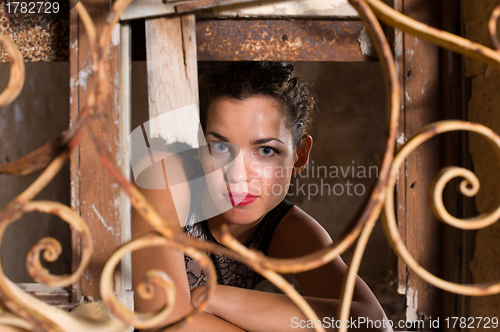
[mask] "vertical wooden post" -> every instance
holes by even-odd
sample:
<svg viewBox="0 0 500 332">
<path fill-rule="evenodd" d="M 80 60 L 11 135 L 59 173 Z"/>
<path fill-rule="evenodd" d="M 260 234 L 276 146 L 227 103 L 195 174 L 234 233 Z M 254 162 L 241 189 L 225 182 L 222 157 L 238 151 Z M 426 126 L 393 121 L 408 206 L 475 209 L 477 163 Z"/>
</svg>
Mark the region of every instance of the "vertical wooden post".
<svg viewBox="0 0 500 332">
<path fill-rule="evenodd" d="M 432 273 L 442 277 L 443 253 L 443 226 L 432 214 L 427 194 L 429 183 L 443 165 L 443 155 L 442 140 L 438 138 L 421 146 L 409 156 L 401 170 L 397 186 L 397 213 L 400 231 L 409 251 L 420 264 Z M 402 90 L 401 101 L 404 108 L 398 134 L 398 146 L 404 143 L 406 139 L 426 124 L 443 119 L 443 97 L 442 68 L 440 52 L 437 46 L 410 35 L 402 33 L 399 29 L 395 29 L 395 53 Z M 442 291 L 424 281 L 399 261 L 397 268 L 398 272 L 398 291 L 406 295 L 406 317 L 409 322 L 419 319 L 426 319 L 425 329 L 429 329 L 428 322 L 429 317 L 435 318 L 442 315 Z M 423 0 L 394 0 L 394 8 L 421 22 L 440 28 L 442 20 L 441 11 L 441 1 Z"/>
<path fill-rule="evenodd" d="M 442 277 L 443 249 L 443 228 L 441 223 L 436 219 L 432 213 L 428 199 L 427 190 L 430 183 L 442 166 L 442 140 L 434 139 L 431 143 L 425 144 L 410 155 L 407 160 L 406 198 L 407 224 L 406 238 L 408 248 L 418 262 L 432 273 Z M 440 52 L 438 47 L 413 36 L 405 35 L 404 40 L 404 46 L 405 106 L 406 118 L 405 130 L 407 135 L 411 135 L 426 124 L 443 119 L 442 106 L 442 90 Z M 426 322 L 431 317 L 442 316 L 442 291 L 430 285 L 410 270 L 408 274 L 406 293 L 407 297 L 407 319 L 425 318 Z M 430 0 L 420 1 L 404 1 L 404 13 L 417 20 L 435 27 L 441 28 L 441 1 Z"/>
<path fill-rule="evenodd" d="M 120 55 L 119 59 L 120 83 L 120 157 L 121 155 L 120 169 L 129 182 L 131 173 L 129 137 L 131 132 L 131 114 L 132 108 L 131 85 L 132 59 L 131 42 L 132 38 L 131 27 L 129 23 L 124 23 L 120 25 Z M 129 252 L 121 261 L 121 284 L 118 290 L 126 306 L 129 310 L 133 310 L 132 270 L 131 255 Z M 121 241 L 123 245 L 131 240 L 131 205 L 130 198 L 121 190 L 120 195 L 121 200 L 120 204 L 121 208 L 120 214 L 121 234 Z"/>
<path fill-rule="evenodd" d="M 78 33 L 80 24 L 76 11 L 72 10 L 70 13 L 70 82 L 73 84 L 70 84 L 70 126 L 72 126 L 77 118 L 80 108 L 79 109 L 78 87 L 74 85 L 78 80 L 78 67 L 79 69 L 78 58 L 79 42 Z M 71 206 L 74 211 L 79 212 L 79 186 L 80 182 L 78 176 L 79 158 L 80 148 L 75 149 L 70 157 L 70 188 Z M 72 232 L 71 240 L 72 254 L 71 268 L 73 272 L 77 267 L 79 263 L 80 251 L 80 237 L 74 232 Z M 75 303 L 80 302 L 81 294 L 81 286 L 79 281 L 71 287 L 72 292 L 71 301 Z"/>
<path fill-rule="evenodd" d="M 404 59 L 404 33 L 399 29 L 394 29 L 393 36 L 394 53 L 396 68 L 398 75 L 398 79 L 400 83 L 400 116 L 396 135 L 397 139 L 396 145 L 397 149 L 401 148 L 406 142 L 407 138 L 405 128 L 406 119 L 404 99 L 405 92 Z M 406 177 L 406 160 L 400 168 L 398 180 L 396 186 L 396 199 L 398 227 L 402 238 L 406 238 Z M 397 293 L 402 294 L 406 294 L 406 264 L 395 256 L 396 262 L 393 275 L 390 280 L 397 289 Z M 403 0 L 394 0 L 392 5 L 394 9 L 401 12 L 403 9 Z"/>
<path fill-rule="evenodd" d="M 195 104 L 198 105 L 198 90 L 197 67 L 195 15 L 185 15 L 183 16 L 169 17 L 146 20 L 146 42 L 148 75 L 149 109 L 150 119 L 170 111 Z"/>
<path fill-rule="evenodd" d="M 94 244 L 94 251 L 87 269 L 79 280 L 79 284 L 73 286 L 73 301 L 79 301 L 80 295 L 96 300 L 100 298 L 99 289 L 100 276 L 104 265 L 112 253 L 121 245 L 122 237 L 121 220 L 122 216 L 120 188 L 103 167 L 88 136 L 84 134 L 78 147 L 71 156 L 71 196 L 72 208 L 79 213 L 91 228 Z M 84 27 L 78 19 L 76 14 L 73 10 L 71 15 L 70 44 L 71 79 L 70 83 L 71 106 L 70 104 L 71 123 L 75 120 L 80 112 L 85 107 L 87 91 L 94 89 L 95 83 L 91 76 L 91 61 L 88 41 Z M 119 60 L 120 26 L 116 25 L 109 54 L 110 64 L 110 71 L 111 95 L 104 108 L 107 112 L 98 125 L 100 134 L 114 159 L 117 164 L 121 164 L 120 135 L 119 89 L 120 78 L 119 73 Z M 108 0 L 82 0 L 90 15 L 94 20 L 98 34 L 104 23 L 112 3 Z M 73 267 L 78 263 L 80 239 L 74 233 L 72 237 L 73 257 Z"/>
</svg>

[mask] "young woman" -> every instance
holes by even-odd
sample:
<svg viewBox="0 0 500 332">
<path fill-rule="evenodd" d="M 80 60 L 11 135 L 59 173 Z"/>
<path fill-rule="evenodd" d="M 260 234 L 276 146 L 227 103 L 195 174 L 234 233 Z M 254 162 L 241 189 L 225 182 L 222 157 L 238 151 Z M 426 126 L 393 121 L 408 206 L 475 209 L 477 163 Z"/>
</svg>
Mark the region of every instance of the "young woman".
<svg viewBox="0 0 500 332">
<path fill-rule="evenodd" d="M 288 258 L 301 256 L 333 244 L 331 238 L 321 225 L 305 212 L 285 199 L 292 175 L 298 173 L 306 166 L 313 143 L 310 133 L 314 108 L 314 98 L 308 86 L 292 66 L 274 62 L 236 62 L 220 66 L 217 70 L 203 76 L 200 81 L 200 120 L 207 145 L 198 149 L 198 158 L 206 176 L 206 188 L 196 193 L 187 185 L 184 190 L 192 196 L 202 197 L 202 206 L 194 207 L 191 201 L 173 207 L 171 193 L 167 190 L 142 190 L 154 207 L 167 218 L 177 218 L 189 235 L 215 242 L 220 242 L 222 225 L 226 223 L 231 234 L 247 247 L 256 249 L 271 257 Z M 218 288 L 206 311 L 183 329 L 189 331 L 287 331 L 307 326 L 304 315 L 285 295 L 257 291 L 253 289 L 263 278 L 244 265 L 220 255 L 211 255 L 218 274 Z M 206 279 L 196 262 L 178 252 L 164 248 L 156 248 L 133 253 L 133 280 L 136 285 L 146 271 L 153 268 L 165 271 L 175 282 L 177 287 L 175 311 L 166 323 L 173 322 L 185 315 L 197 304 Z M 336 315 L 343 275 L 348 269 L 339 257 L 319 268 L 294 275 L 302 293 L 319 317 L 332 318 Z M 351 308 L 351 316 L 368 318 L 373 321 L 385 319 L 385 315 L 377 300 L 365 283 L 358 276 Z M 167 177 L 176 176 L 176 183 L 186 182 L 196 170 L 194 164 L 181 158 L 164 155 L 170 161 L 165 164 Z M 136 311 L 148 311 L 158 309 L 164 302 L 159 290 L 155 299 L 147 301 L 136 297 Z M 133 232 L 138 235 L 152 229 L 136 213 L 133 217 Z M 188 221 L 204 219 L 198 216 L 205 211 L 210 211 L 208 219 L 194 223 Z"/>
</svg>

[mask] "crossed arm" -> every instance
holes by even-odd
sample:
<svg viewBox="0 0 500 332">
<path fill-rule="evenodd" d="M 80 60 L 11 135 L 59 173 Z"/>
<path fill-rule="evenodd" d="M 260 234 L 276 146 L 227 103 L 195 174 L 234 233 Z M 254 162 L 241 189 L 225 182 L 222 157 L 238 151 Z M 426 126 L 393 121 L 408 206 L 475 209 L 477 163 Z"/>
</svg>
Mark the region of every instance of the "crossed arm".
<svg viewBox="0 0 500 332">
<path fill-rule="evenodd" d="M 222 318 L 248 331 L 295 331 L 299 328 L 307 327 L 307 319 L 294 303 L 285 295 L 218 285 L 215 295 L 207 307 L 207 312 Z M 299 257 L 330 245 L 332 241 L 329 235 L 318 223 L 299 208 L 294 206 L 279 224 L 273 236 L 268 253 L 270 257 L 285 258 Z M 343 276 L 347 269 L 342 259 L 339 257 L 319 268 L 294 275 L 306 300 L 317 314 L 326 330 L 334 330 L 337 309 L 340 304 L 339 300 Z M 350 315 L 356 323 L 356 318 L 363 317 L 373 321 L 387 319 L 378 301 L 365 283 L 358 276 L 356 283 Z M 193 290 L 191 294 L 193 303 L 197 305 L 198 298 L 203 291 L 203 286 Z M 365 324 L 349 330 L 361 331 L 366 330 L 374 331 Z M 379 330 L 388 331 L 392 330 L 388 328 Z"/>
</svg>

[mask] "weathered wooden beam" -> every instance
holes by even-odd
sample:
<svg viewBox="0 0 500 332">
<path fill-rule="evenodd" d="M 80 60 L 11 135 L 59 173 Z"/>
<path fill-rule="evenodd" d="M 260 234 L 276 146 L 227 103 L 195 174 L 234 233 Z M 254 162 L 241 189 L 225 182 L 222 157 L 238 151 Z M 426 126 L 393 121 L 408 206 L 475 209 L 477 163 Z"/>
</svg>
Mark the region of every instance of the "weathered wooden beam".
<svg viewBox="0 0 500 332">
<path fill-rule="evenodd" d="M 215 0 L 167 1 L 166 3 L 159 0 L 135 0 L 129 7 L 121 17 L 122 20 L 129 20 L 141 18 L 154 17 L 162 16 L 177 13 L 184 13 L 197 11 L 196 16 L 202 18 L 227 18 L 231 17 L 250 18 L 264 17 L 269 18 L 309 18 L 313 17 L 343 19 L 359 19 L 357 13 L 347 0 L 263 0 L 258 1 L 254 0 Z"/>
<path fill-rule="evenodd" d="M 79 303 L 71 303 L 71 292 L 67 288 L 51 287 L 38 283 L 18 283 L 17 286 L 19 286 L 22 290 L 38 299 L 43 301 L 48 304 L 59 308 L 68 311 L 77 305 Z"/>
<path fill-rule="evenodd" d="M 96 300 L 100 298 L 99 285 L 102 270 L 112 253 L 122 245 L 122 199 L 119 185 L 107 172 L 98 156 L 90 137 L 85 133 L 81 138 L 78 148 L 74 150 L 71 156 L 71 206 L 87 223 L 91 230 L 94 243 L 94 251 L 87 269 L 80 278 L 79 284 L 73 287 L 73 300 L 78 301 L 80 294 Z M 71 15 L 70 96 L 70 122 L 73 123 L 86 105 L 87 92 L 93 90 L 96 83 L 92 75 L 89 41 L 81 21 L 77 19 L 77 15 Z M 100 118 L 96 124 L 101 138 L 109 153 L 119 166 L 122 160 L 120 146 L 120 121 L 119 88 L 120 81 L 119 68 L 120 28 L 118 24 L 113 31 L 112 43 L 109 50 L 110 72 L 110 97 L 105 103 L 106 116 Z M 111 4 L 110 0 L 81 0 L 94 20 L 98 34 L 105 23 Z M 72 237 L 73 257 L 72 263 L 74 267 L 78 265 L 79 257 L 79 238 L 75 232 Z"/>
<path fill-rule="evenodd" d="M 443 166 L 443 141 L 439 137 L 421 146 L 409 155 L 400 171 L 397 185 L 398 195 L 397 213 L 399 229 L 409 251 L 417 261 L 426 269 L 439 277 L 443 277 L 443 224 L 435 218 L 431 210 L 428 198 L 428 189 L 430 182 Z M 399 79 L 403 88 L 400 96 L 404 111 L 398 130 L 398 145 L 404 144 L 408 138 L 425 125 L 443 119 L 443 81 L 440 75 L 443 71 L 440 51 L 438 46 L 396 29 L 395 34 L 395 53 Z M 398 291 L 406 296 L 406 317 L 409 322 L 424 318 L 427 331 L 430 317 L 440 317 L 443 311 L 442 291 L 430 285 L 399 260 L 398 269 Z M 437 28 L 441 28 L 442 22 L 441 11 L 442 1 L 428 0 L 393 0 L 394 8 L 419 21 Z"/>
<path fill-rule="evenodd" d="M 198 103 L 198 92 L 196 46 L 195 21 L 194 15 L 186 15 L 167 18 L 153 19 L 146 20 L 146 40 L 148 71 L 149 108 L 150 119 L 169 111 Z"/>
<path fill-rule="evenodd" d="M 257 0 L 198 0 L 176 1 L 175 2 L 169 1 L 166 3 L 160 0 L 134 0 L 120 18 L 123 20 L 131 20 L 141 18 L 147 18 L 158 17 L 176 13 L 178 14 L 191 12 L 218 6 L 235 4 L 240 3 L 246 3 L 257 2 Z M 283 1 L 281 0 L 273 0 L 276 1 Z"/>
<path fill-rule="evenodd" d="M 357 11 L 349 4 L 347 0 L 296 0 L 280 1 L 266 0 L 253 3 L 240 3 L 229 6 L 219 6 L 200 12 L 196 17 L 205 18 L 264 18 L 324 18 L 347 19 L 360 19 Z"/>
<path fill-rule="evenodd" d="M 146 20 L 147 67 L 149 106 L 149 119 L 143 126 L 147 134 L 145 138 L 140 127 L 135 128 L 132 133 L 132 156 L 139 156 L 131 162 L 135 180 L 144 168 L 138 170 L 136 162 L 143 156 L 148 154 L 149 147 L 153 150 L 166 150 L 166 144 L 180 142 L 184 138 L 189 137 L 197 143 L 198 139 L 199 117 L 197 109 L 198 101 L 198 76 L 196 50 L 195 15 L 183 15 L 174 17 L 151 19 Z M 165 248 L 149 248 L 145 250 L 140 250 L 132 253 L 132 263 L 140 261 L 145 270 L 161 268 L 163 263 L 148 259 L 153 255 L 164 253 Z M 163 189 L 171 193 L 172 199 L 164 199 L 162 210 L 168 214 L 162 216 L 168 220 L 180 219 L 175 207 L 176 196 L 173 188 L 166 188 L 163 172 L 155 180 L 160 186 L 154 190 Z M 133 272 L 133 284 L 135 289 L 143 277 L 136 268 Z M 132 224 L 133 233 L 137 235 L 145 230 L 136 222 Z M 135 300 L 136 307 L 141 308 L 145 300 L 136 295 Z M 184 259 L 181 252 L 174 252 L 171 257 L 176 257 L 180 260 Z M 156 165 L 164 163 L 154 159 L 153 154 L 150 154 Z M 153 189 L 141 183 L 137 184 L 145 189 Z M 158 145 L 158 141 L 157 136 L 165 140 Z M 168 117 L 173 114 L 182 115 L 178 117 Z M 177 197 L 185 201 L 187 197 Z M 146 267 L 142 264 L 152 264 Z M 154 163 L 151 162 L 146 168 Z M 180 113 L 175 111 L 181 109 Z"/>
</svg>

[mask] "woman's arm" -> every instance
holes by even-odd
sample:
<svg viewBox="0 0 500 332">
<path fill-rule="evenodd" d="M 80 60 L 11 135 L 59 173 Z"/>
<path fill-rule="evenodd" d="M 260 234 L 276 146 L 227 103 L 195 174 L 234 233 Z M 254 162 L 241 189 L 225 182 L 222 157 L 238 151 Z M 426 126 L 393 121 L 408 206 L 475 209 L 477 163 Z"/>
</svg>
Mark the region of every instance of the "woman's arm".
<svg viewBox="0 0 500 332">
<path fill-rule="evenodd" d="M 218 286 L 215 297 L 208 307 L 208 311 L 250 331 L 282 331 L 293 330 L 301 325 L 306 327 L 305 317 L 289 298 L 284 295 L 268 293 L 222 286 Z M 285 258 L 290 258 L 302 256 L 331 245 L 332 241 L 327 232 L 311 217 L 297 207 L 293 207 L 278 225 L 272 238 L 268 253 L 270 257 Z M 305 298 L 321 319 L 326 319 L 326 323 L 331 322 L 336 315 L 341 290 L 342 280 L 347 268 L 339 256 L 338 258 L 314 270 L 301 273 L 294 275 L 301 288 Z M 386 317 L 378 301 L 365 283 L 358 276 L 356 283 L 350 315 L 355 322 L 359 316 L 373 321 L 378 320 L 387 323 Z M 195 302 L 200 290 L 194 289 L 192 293 Z M 324 328 L 328 328 L 328 324 L 324 324 Z"/>
<path fill-rule="evenodd" d="M 210 301 L 206 311 L 233 323 L 248 331 L 295 331 L 299 328 L 306 329 L 315 323 L 308 320 L 297 306 L 285 295 L 251 290 L 228 286 L 218 285 L 216 294 Z M 334 330 L 337 318 L 335 318 L 340 301 L 336 299 L 329 299 L 304 296 L 306 300 L 321 320 L 321 324 L 327 331 Z M 353 301 L 351 305 L 351 323 L 356 324 L 348 327 L 356 331 L 375 331 L 363 319 L 380 320 L 382 325 L 389 327 L 385 316 L 380 317 L 366 309 L 367 303 Z M 197 299 L 203 290 L 204 286 L 194 289 L 192 293 L 193 303 L 197 304 Z M 379 330 L 390 331 L 389 328 Z M 362 320 L 357 319 L 362 316 Z"/>
<path fill-rule="evenodd" d="M 163 247 L 153 247 L 132 252 L 132 275 L 133 289 L 136 289 L 146 272 L 152 269 L 163 271 L 173 280 L 176 286 L 176 292 L 174 308 L 173 312 L 162 325 L 167 325 L 180 319 L 193 310 L 185 266 L 183 253 Z M 139 189 L 149 203 L 166 219 L 175 221 L 180 225 L 185 223 L 181 218 L 187 218 L 187 212 L 190 202 L 186 199 L 184 206 L 174 205 L 170 190 L 166 189 Z M 242 331 L 239 328 L 215 316 L 205 313 L 200 313 L 190 324 L 186 324 L 180 331 Z M 186 183 L 184 190 L 183 197 L 189 197 L 189 190 L 186 174 L 187 170 L 181 160 L 170 155 L 165 166 L 165 174 L 176 174 L 175 183 Z M 161 290 L 157 289 L 153 298 L 149 300 L 144 300 L 135 293 L 135 310 L 139 312 L 151 312 L 161 309 L 165 304 L 165 297 Z M 134 209 L 132 213 L 132 234 L 135 239 L 155 229 Z M 146 179 L 146 181 L 166 181 L 163 177 Z M 158 174 L 158 172 L 153 172 L 149 174 Z"/>
</svg>

